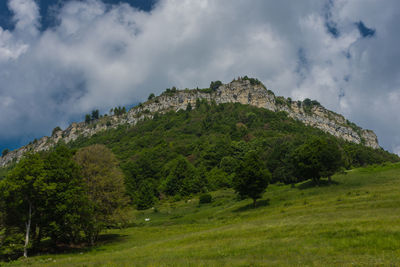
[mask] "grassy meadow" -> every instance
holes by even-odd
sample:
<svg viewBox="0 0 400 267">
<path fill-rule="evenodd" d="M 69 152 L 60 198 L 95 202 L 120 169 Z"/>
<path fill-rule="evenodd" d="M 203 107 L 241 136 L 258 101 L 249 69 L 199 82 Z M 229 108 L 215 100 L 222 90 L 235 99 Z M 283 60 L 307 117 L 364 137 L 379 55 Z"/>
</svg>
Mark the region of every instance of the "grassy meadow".
<svg viewBox="0 0 400 267">
<path fill-rule="evenodd" d="M 258 208 L 252 209 L 252 200 L 238 200 L 232 189 L 213 192 L 213 203 L 199 205 L 197 197 L 176 202 L 164 202 L 149 210 L 132 212 L 132 225 L 124 229 L 111 229 L 104 233 L 99 244 L 91 249 L 80 249 L 58 254 L 39 255 L 5 264 L 5 266 L 205 266 L 393 266 L 400 265 L 400 164 L 389 164 L 351 170 L 333 177 L 333 185 L 323 184 L 317 187 L 306 181 L 295 186 L 277 184 L 269 186 L 262 199 L 258 201 Z"/>
</svg>

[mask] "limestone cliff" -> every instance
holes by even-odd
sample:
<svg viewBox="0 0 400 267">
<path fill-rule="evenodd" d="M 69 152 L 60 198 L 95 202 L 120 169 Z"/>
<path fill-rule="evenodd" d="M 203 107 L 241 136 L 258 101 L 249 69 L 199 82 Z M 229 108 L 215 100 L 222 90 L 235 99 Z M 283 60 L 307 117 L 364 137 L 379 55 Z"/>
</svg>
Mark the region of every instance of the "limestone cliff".
<svg viewBox="0 0 400 267">
<path fill-rule="evenodd" d="M 177 111 L 181 109 L 185 109 L 190 102 L 194 108 L 197 99 L 204 99 L 208 101 L 214 101 L 218 104 L 222 103 L 235 102 L 243 104 L 247 104 L 261 108 L 265 108 L 272 111 L 282 111 L 287 112 L 289 116 L 306 124 L 320 129 L 328 133 L 353 143 L 362 144 L 376 149 L 379 148 L 377 137 L 373 131 L 369 130 L 365 130 L 348 121 L 342 116 L 326 109 L 317 102 L 295 101 L 281 97 L 277 97 L 256 80 L 240 79 L 220 86 L 214 90 L 181 90 L 165 92 L 159 96 L 140 105 L 131 109 L 125 114 L 118 116 L 106 116 L 89 124 L 83 122 L 77 123 L 72 123 L 67 129 L 54 132 L 50 138 L 46 136 L 16 150 L 10 152 L 5 156 L 0 158 L 0 166 L 4 166 L 21 158 L 23 154 L 29 151 L 37 152 L 49 149 L 62 140 L 66 143 L 76 140 L 80 136 L 89 137 L 98 132 L 117 127 L 120 125 L 134 125 L 139 121 L 145 118 L 151 118 L 155 112 L 164 113 L 171 110 Z"/>
</svg>

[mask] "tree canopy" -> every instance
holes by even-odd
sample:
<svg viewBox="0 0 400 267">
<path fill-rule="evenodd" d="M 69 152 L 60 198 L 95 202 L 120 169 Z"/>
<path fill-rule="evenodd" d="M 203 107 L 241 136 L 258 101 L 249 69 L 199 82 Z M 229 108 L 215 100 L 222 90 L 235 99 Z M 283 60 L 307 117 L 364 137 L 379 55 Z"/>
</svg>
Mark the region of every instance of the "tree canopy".
<svg viewBox="0 0 400 267">
<path fill-rule="evenodd" d="M 271 179 L 271 175 L 269 171 L 264 167 L 262 162 L 255 151 L 250 151 L 245 155 L 243 160 L 240 165 L 240 166 L 236 172 L 233 183 L 235 191 L 243 198 L 249 197 L 253 199 L 253 206 L 256 207 L 256 200 L 261 198 Z"/>
<path fill-rule="evenodd" d="M 128 201 L 125 194 L 124 178 L 122 172 L 119 168 L 118 162 L 111 150 L 104 146 L 99 144 L 86 147 L 81 149 L 75 154 L 74 159 L 80 167 L 82 177 L 85 184 L 85 191 L 87 195 L 90 212 L 89 222 L 84 229 L 86 236 L 92 245 L 96 241 L 101 230 L 106 226 L 120 221 L 123 208 L 127 205 Z"/>
<path fill-rule="evenodd" d="M 72 155 L 66 147 L 59 147 L 54 151 L 45 155 L 33 154 L 29 154 L 24 158 L 11 170 L 6 178 L 1 183 L 0 188 L 5 206 L 5 223 L 7 234 L 16 233 L 24 233 L 24 241 L 20 239 L 17 243 L 21 244 L 24 243 L 24 256 L 27 256 L 27 252 L 28 248 L 36 246 L 42 239 L 46 237 L 50 238 L 53 244 L 58 243 L 70 243 L 78 241 L 80 233 L 82 221 L 82 217 L 86 211 L 85 206 L 86 201 L 83 189 L 83 185 L 78 166 L 72 160 Z M 33 244 L 30 242 L 33 238 Z"/>
<path fill-rule="evenodd" d="M 0 181 L 0 226 L 2 226 L 0 233 L 0 258 L 11 259 L 20 255 L 28 256 L 28 250 L 36 250 L 40 245 L 42 240 L 46 239 L 48 244 L 55 248 L 59 244 L 73 244 L 87 240 L 94 244 L 99 232 L 105 227 L 116 223 L 122 214 L 118 214 L 127 203 L 122 173 L 118 168 L 118 162 L 109 149 L 101 145 L 82 149 L 75 156 L 76 163 L 73 159 L 73 151 L 62 145 L 52 151 L 39 154 L 28 154 L 7 174 L 6 178 Z"/>
<path fill-rule="evenodd" d="M 317 184 L 321 177 L 326 177 L 330 178 L 335 172 L 339 170 L 342 165 L 342 155 L 337 144 L 331 140 L 316 137 L 311 139 L 304 144 L 295 149 L 292 156 L 295 168 L 295 175 L 298 179 L 298 181 L 311 179 Z"/>
<path fill-rule="evenodd" d="M 140 121 L 133 127 L 122 126 L 99 133 L 89 138 L 82 137 L 70 144 L 74 149 L 97 143 L 104 144 L 113 151 L 121 163 L 121 168 L 124 172 L 126 189 L 133 203 L 140 209 L 151 207 L 161 198 L 177 195 L 189 196 L 197 191 L 209 191 L 233 186 L 232 180 L 238 170 L 238 166 L 248 152 L 254 150 L 272 176 L 270 183 L 281 182 L 289 185 L 312 177 L 299 176 L 295 171 L 294 151 L 313 138 L 319 138 L 337 146 L 344 159 L 339 165 L 344 168 L 388 161 L 399 161 L 398 157 L 383 150 L 377 150 L 335 138 L 315 128 L 307 126 L 290 118 L 283 112 L 276 112 L 236 103 L 217 104 L 197 99 L 193 109 L 174 111 L 163 114 L 155 114 L 153 119 Z M 182 174 L 170 175 L 177 166 L 184 166 L 191 171 L 195 187 L 184 186 Z"/>
</svg>

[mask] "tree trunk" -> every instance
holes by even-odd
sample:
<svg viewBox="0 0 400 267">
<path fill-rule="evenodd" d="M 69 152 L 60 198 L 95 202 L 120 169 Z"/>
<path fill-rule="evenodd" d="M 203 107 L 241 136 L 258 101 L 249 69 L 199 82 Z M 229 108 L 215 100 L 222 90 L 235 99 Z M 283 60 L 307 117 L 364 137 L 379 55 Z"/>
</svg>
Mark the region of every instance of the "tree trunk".
<svg viewBox="0 0 400 267">
<path fill-rule="evenodd" d="M 25 238 L 24 253 L 24 257 L 28 257 L 27 252 L 27 250 L 29 242 L 30 229 L 31 223 L 32 204 L 29 201 L 29 206 L 28 221 L 26 223 L 26 234 Z"/>
<path fill-rule="evenodd" d="M 328 181 L 330 185 L 332 181 L 331 179 L 331 176 L 328 176 Z"/>
<path fill-rule="evenodd" d="M 256 208 L 256 199 L 253 199 L 253 208 Z"/>
<path fill-rule="evenodd" d="M 36 227 L 37 230 L 35 238 L 33 239 L 33 243 L 35 248 L 39 247 L 42 236 L 42 234 L 41 227 L 37 226 Z M 33 228 L 34 230 L 36 229 L 34 228 Z"/>
</svg>

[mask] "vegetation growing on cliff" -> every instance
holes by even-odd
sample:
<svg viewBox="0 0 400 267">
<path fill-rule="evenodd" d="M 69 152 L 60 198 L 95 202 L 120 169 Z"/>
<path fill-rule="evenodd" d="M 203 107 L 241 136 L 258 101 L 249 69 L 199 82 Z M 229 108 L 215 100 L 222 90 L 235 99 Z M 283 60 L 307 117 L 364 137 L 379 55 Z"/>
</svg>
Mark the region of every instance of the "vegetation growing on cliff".
<svg viewBox="0 0 400 267">
<path fill-rule="evenodd" d="M 305 113 L 310 115 L 312 112 L 312 108 L 315 106 L 321 106 L 319 102 L 315 100 L 312 100 L 308 98 L 307 98 L 302 101 L 302 106 Z"/>
</svg>

